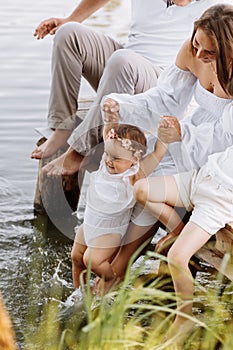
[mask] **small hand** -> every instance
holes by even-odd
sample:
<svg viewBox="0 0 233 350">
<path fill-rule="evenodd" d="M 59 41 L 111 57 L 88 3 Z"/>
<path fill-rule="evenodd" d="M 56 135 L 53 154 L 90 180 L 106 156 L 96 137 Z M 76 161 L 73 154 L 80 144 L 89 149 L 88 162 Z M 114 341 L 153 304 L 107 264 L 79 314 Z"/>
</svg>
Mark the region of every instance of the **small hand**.
<svg viewBox="0 0 233 350">
<path fill-rule="evenodd" d="M 158 137 L 162 142 L 166 143 L 170 143 L 178 141 L 181 141 L 181 131 L 180 124 L 177 118 L 173 116 L 162 116 L 159 124 L 158 131 Z"/>
<path fill-rule="evenodd" d="M 39 39 L 43 39 L 46 35 L 51 34 L 49 35 L 54 35 L 57 30 L 60 26 L 68 21 L 67 19 L 63 18 L 49 18 L 49 19 L 42 21 L 35 30 L 34 34 L 33 35 Z"/>
<path fill-rule="evenodd" d="M 118 123 L 119 121 L 119 106 L 118 102 L 110 98 L 106 98 L 103 104 L 102 109 L 104 112 L 104 122 L 107 123 Z"/>
</svg>

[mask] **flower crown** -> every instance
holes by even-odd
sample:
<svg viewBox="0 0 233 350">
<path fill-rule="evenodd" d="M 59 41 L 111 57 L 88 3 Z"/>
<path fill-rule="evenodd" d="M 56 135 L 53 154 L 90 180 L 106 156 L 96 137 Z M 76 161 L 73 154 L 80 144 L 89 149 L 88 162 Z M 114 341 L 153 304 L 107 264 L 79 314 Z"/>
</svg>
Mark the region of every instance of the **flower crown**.
<svg viewBox="0 0 233 350">
<path fill-rule="evenodd" d="M 130 139 L 124 138 L 119 137 L 119 136 L 116 131 L 112 128 L 113 129 L 110 129 L 107 135 L 107 138 L 110 139 L 115 139 L 119 141 L 121 141 L 121 146 L 125 149 L 131 151 L 135 157 L 139 159 L 143 154 L 144 153 L 142 149 L 136 149 L 132 146 L 132 142 Z"/>
</svg>

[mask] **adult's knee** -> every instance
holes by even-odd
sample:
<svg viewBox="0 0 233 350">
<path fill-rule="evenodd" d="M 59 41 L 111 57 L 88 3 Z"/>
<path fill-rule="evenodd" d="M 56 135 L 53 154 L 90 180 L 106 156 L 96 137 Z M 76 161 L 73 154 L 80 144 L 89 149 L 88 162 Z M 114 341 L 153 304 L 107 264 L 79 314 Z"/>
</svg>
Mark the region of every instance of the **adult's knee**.
<svg viewBox="0 0 233 350">
<path fill-rule="evenodd" d="M 186 260 L 184 256 L 180 250 L 180 248 L 177 248 L 175 244 L 173 244 L 169 250 L 167 256 L 168 261 L 168 265 L 171 267 L 181 267 L 186 265 Z"/>
<path fill-rule="evenodd" d="M 146 204 L 148 197 L 148 184 L 146 180 L 145 179 L 141 179 L 136 182 L 134 186 L 134 190 L 133 192 L 135 200 L 141 204 L 144 205 Z"/>
<path fill-rule="evenodd" d="M 118 76 L 127 73 L 128 76 L 132 70 L 131 65 L 132 60 L 131 58 L 131 54 L 130 50 L 124 49 L 119 49 L 114 52 L 108 60 L 106 66 L 105 70 L 110 72 L 113 79 L 114 78 Z"/>
<path fill-rule="evenodd" d="M 75 41 L 78 45 L 77 38 L 82 36 L 82 31 L 84 30 L 84 26 L 82 24 L 75 22 L 70 22 L 62 25 L 57 31 L 54 38 L 54 49 L 59 49 L 59 48 L 63 49 L 66 47 L 72 47 L 72 45 Z"/>
</svg>

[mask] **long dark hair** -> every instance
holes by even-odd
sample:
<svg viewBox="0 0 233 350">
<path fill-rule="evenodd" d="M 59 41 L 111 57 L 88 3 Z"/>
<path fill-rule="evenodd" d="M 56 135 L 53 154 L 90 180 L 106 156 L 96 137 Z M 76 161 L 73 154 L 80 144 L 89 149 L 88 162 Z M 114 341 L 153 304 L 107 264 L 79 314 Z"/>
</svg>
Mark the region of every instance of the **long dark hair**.
<svg viewBox="0 0 233 350">
<path fill-rule="evenodd" d="M 230 96 L 233 96 L 233 73 L 232 69 L 233 59 L 233 6 L 226 4 L 220 4 L 211 7 L 205 11 L 202 15 L 198 20 L 194 22 L 194 28 L 191 39 L 191 48 L 193 55 L 197 54 L 193 45 L 193 40 L 196 33 L 197 29 L 201 29 L 210 39 L 215 48 L 216 54 L 216 71 L 219 82 L 224 91 Z"/>
</svg>

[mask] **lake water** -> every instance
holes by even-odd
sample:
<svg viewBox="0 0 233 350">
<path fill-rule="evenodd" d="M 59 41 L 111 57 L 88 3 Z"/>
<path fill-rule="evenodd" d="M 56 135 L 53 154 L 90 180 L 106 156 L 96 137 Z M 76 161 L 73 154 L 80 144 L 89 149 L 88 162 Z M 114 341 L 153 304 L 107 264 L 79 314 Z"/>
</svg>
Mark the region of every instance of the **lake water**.
<svg viewBox="0 0 233 350">
<path fill-rule="evenodd" d="M 39 42 L 33 36 L 34 29 L 42 20 L 53 16 L 60 17 L 68 15 L 77 6 L 77 1 L 73 0 L 42 0 L 38 2 L 34 2 L 27 0 L 10 0 L 1 4 L 0 45 L 0 181 L 0 289 L 13 321 L 17 334 L 18 343 L 22 346 L 25 323 L 25 315 L 32 314 L 36 316 L 39 309 L 48 297 L 51 285 L 61 284 L 67 287 L 68 291 L 72 289 L 70 256 L 71 244 L 62 244 L 47 240 L 34 224 L 33 202 L 36 183 L 38 162 L 30 159 L 30 154 L 38 139 L 35 128 L 41 126 L 46 126 L 46 118 L 50 80 L 50 67 L 53 37 L 49 36 Z M 86 24 L 124 41 L 128 31 L 130 0 L 119 1 L 115 0 L 86 21 Z M 89 87 L 84 83 L 82 89 L 83 95 L 89 94 Z"/>
</svg>

